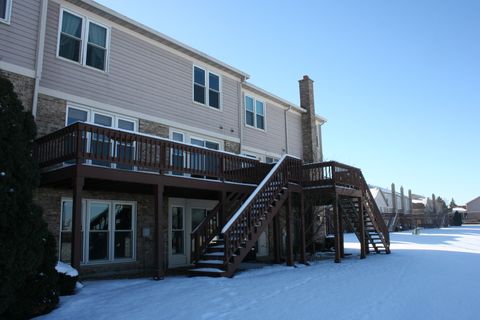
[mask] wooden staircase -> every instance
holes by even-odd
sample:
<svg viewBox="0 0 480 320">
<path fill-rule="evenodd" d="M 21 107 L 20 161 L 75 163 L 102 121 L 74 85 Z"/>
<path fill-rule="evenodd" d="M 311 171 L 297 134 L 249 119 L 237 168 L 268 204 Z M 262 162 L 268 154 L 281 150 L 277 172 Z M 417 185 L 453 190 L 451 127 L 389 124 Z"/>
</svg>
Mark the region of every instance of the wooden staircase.
<svg viewBox="0 0 480 320">
<path fill-rule="evenodd" d="M 259 237 L 266 229 L 278 212 L 289 195 L 289 182 L 299 182 L 299 174 L 301 166 L 301 160 L 285 155 L 271 170 L 255 190 L 235 212 L 219 232 L 210 240 L 201 253 L 199 259 L 194 262 L 194 268 L 190 270 L 190 275 L 225 276 L 231 277 L 256 243 Z"/>
<path fill-rule="evenodd" d="M 362 241 L 361 233 L 363 229 L 369 250 L 367 252 L 371 249 L 377 253 L 390 253 L 389 249 L 389 245 L 386 241 L 381 231 L 377 229 L 371 216 L 368 212 L 367 206 L 363 204 L 363 213 L 361 212 L 362 208 L 362 204 L 359 198 L 343 197 L 339 197 L 339 205 L 342 216 L 347 225 L 353 230 L 359 240 Z M 363 226 L 360 224 L 363 223 Z"/>
</svg>

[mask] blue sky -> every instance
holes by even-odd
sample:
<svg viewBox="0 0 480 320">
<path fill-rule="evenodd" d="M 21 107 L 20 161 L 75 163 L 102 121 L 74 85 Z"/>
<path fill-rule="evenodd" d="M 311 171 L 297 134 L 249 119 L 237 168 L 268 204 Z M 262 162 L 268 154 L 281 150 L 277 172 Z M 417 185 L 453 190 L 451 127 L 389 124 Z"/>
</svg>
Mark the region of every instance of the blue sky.
<svg viewBox="0 0 480 320">
<path fill-rule="evenodd" d="M 480 1 L 427 0 L 385 1 L 310 1 L 302 0 L 252 1 L 195 1 L 97 0 L 102 4 L 250 74 L 252 83 L 299 105 L 298 81 L 305 73 L 315 80 L 316 112 L 329 120 L 323 131 L 324 155 L 326 160 L 334 160 L 360 167 L 369 183 L 387 187 L 393 182 L 417 194 L 442 196 L 449 201 L 453 197 L 460 205 L 480 195 L 480 142 Z"/>
</svg>

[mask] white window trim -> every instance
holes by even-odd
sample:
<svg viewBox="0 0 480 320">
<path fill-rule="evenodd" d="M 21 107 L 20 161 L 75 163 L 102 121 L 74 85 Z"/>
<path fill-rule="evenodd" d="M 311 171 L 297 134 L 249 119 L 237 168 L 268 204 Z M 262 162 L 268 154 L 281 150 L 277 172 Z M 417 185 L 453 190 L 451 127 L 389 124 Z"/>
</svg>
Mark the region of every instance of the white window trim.
<svg viewBox="0 0 480 320">
<path fill-rule="evenodd" d="M 130 262 L 136 261 L 137 248 L 137 203 L 134 201 L 112 200 L 92 199 L 82 199 L 82 223 L 84 227 L 83 233 L 84 233 L 83 241 L 82 245 L 83 249 L 83 258 L 81 262 L 82 265 L 93 265 L 112 264 Z M 88 222 L 88 211 L 90 203 L 107 203 L 110 205 L 109 220 L 109 228 L 108 232 L 109 236 L 108 256 L 108 260 L 96 260 L 90 261 L 88 255 L 90 225 Z M 114 238 L 115 234 L 114 223 L 114 209 L 116 204 L 124 204 L 132 206 L 132 258 L 127 258 L 115 259 L 114 246 Z M 61 237 L 62 230 L 61 231 L 62 223 L 62 205 L 64 201 L 68 201 L 73 202 L 72 198 L 66 198 L 62 197 L 60 204 L 60 235 Z M 60 237 L 58 246 L 59 254 L 58 256 L 60 260 L 61 241 Z"/>
<path fill-rule="evenodd" d="M 209 136 L 200 135 L 198 134 L 183 130 L 178 130 L 180 129 L 170 127 L 169 133 L 169 137 L 172 141 L 173 139 L 173 134 L 174 132 L 183 135 L 183 139 L 184 139 L 182 143 L 196 147 L 200 147 L 195 145 L 194 145 L 190 142 L 192 138 L 194 139 L 216 143 L 219 145 L 219 149 L 216 151 L 224 151 L 224 141 L 219 139 L 209 137 Z M 215 150 L 213 149 L 208 149 L 211 150 Z"/>
<path fill-rule="evenodd" d="M 266 122 L 267 117 L 266 113 L 267 105 L 265 100 L 259 99 L 252 95 L 246 94 L 245 95 L 243 100 L 244 108 L 244 121 L 245 127 L 246 127 L 254 129 L 264 132 L 268 131 L 267 130 L 267 120 Z M 253 106 L 254 124 L 253 126 L 248 124 L 247 123 L 247 116 L 246 101 L 247 97 L 253 99 Z M 258 128 L 257 125 L 257 117 L 256 102 L 258 101 L 262 103 L 263 103 L 264 109 L 263 117 L 264 119 L 264 128 Z"/>
<path fill-rule="evenodd" d="M 198 65 L 193 64 L 192 69 L 192 103 L 203 106 L 218 111 L 223 111 L 223 105 L 222 82 L 222 78 L 219 73 L 213 72 L 206 68 Z M 199 68 L 205 72 L 205 103 L 202 103 L 195 101 L 194 91 L 195 83 L 195 68 Z M 209 74 L 213 74 L 219 78 L 219 108 L 216 108 L 209 105 L 209 92 L 210 88 L 209 79 Z"/>
<path fill-rule="evenodd" d="M 138 119 L 133 118 L 119 114 L 114 113 L 103 110 L 79 105 L 70 103 L 67 103 L 65 118 L 65 126 L 69 125 L 68 124 L 68 112 L 70 108 L 82 110 L 87 112 L 87 123 L 91 124 L 95 124 L 94 121 L 94 114 L 100 114 L 106 116 L 112 117 L 112 129 L 118 129 L 118 120 L 125 120 L 131 122 L 133 122 L 134 126 L 134 130 L 131 132 L 138 132 L 139 123 Z M 123 128 L 119 130 L 124 130 Z"/>
<path fill-rule="evenodd" d="M 109 70 L 110 40 L 111 28 L 104 24 L 98 22 L 84 15 L 79 14 L 64 7 L 60 7 L 59 21 L 58 25 L 57 38 L 57 42 L 56 57 L 61 60 L 70 62 L 95 71 L 108 74 Z M 80 57 L 80 61 L 76 61 L 65 58 L 59 55 L 61 34 L 63 18 L 63 12 L 67 12 L 82 19 L 81 47 Z M 106 45 L 105 66 L 105 70 L 98 69 L 87 65 L 86 60 L 88 44 L 88 30 L 90 22 L 98 25 L 106 29 Z"/>
<path fill-rule="evenodd" d="M 13 0 L 6 0 L 6 7 L 5 14 L 5 18 L 0 18 L 0 22 L 3 23 L 10 25 L 11 17 L 12 4 Z"/>
</svg>

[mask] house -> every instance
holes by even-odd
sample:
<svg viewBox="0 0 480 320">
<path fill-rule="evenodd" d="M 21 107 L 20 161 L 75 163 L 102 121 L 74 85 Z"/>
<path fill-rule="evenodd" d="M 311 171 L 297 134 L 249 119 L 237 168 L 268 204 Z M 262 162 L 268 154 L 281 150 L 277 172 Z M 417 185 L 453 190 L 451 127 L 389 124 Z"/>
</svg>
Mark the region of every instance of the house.
<svg viewBox="0 0 480 320">
<path fill-rule="evenodd" d="M 405 196 L 403 187 L 400 188 L 400 192 L 395 192 L 395 184 L 392 183 L 391 189 L 388 189 L 374 186 L 370 188 L 370 190 L 390 231 L 392 231 L 398 228 L 410 227 L 408 224 L 402 225 L 404 215 L 412 214 L 412 195 L 410 190 L 408 190 L 408 196 Z"/>
<path fill-rule="evenodd" d="M 291 103 L 248 82 L 248 74 L 90 0 L 0 0 L 0 75 L 11 80 L 26 109 L 33 113 L 38 131 L 34 154 L 42 171 L 41 184 L 36 193 L 36 202 L 42 207 L 49 227 L 57 239 L 59 260 L 70 262 L 84 277 L 141 274 L 163 278 L 166 270 L 183 267 L 192 268 L 192 274 L 224 275 L 231 276 L 245 257 L 255 255 L 258 259 L 293 262 L 294 250 L 300 261 L 305 261 L 307 239 L 315 235 L 307 228 L 313 206 L 333 206 L 337 263 L 343 256 L 343 227 L 350 224 L 362 243 L 361 258 L 369 252 L 389 252 L 388 232 L 359 169 L 334 162 L 322 162 L 321 130 L 326 119 L 315 113 L 312 80 L 306 75 L 299 81 L 300 104 Z"/>
<path fill-rule="evenodd" d="M 480 221 L 480 196 L 473 199 L 466 204 L 466 214 L 465 221 L 463 222 L 474 223 L 479 223 Z"/>
</svg>

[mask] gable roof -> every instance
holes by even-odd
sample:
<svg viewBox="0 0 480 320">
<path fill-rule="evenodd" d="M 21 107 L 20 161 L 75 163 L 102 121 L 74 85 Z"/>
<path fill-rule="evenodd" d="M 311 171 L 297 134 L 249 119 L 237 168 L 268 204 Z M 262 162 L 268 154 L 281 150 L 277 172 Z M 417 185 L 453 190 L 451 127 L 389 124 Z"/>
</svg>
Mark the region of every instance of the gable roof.
<svg viewBox="0 0 480 320">
<path fill-rule="evenodd" d="M 472 203 L 480 199 L 480 196 L 477 197 L 466 203 L 467 205 Z"/>
</svg>

